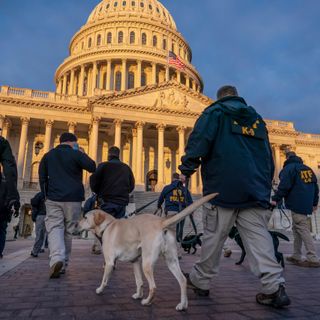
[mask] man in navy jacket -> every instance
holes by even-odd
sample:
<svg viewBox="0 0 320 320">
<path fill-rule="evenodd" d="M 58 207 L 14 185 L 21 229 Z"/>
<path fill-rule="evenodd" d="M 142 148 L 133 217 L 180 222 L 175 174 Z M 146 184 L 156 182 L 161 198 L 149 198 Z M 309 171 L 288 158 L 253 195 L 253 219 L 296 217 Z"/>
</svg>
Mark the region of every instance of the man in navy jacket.
<svg viewBox="0 0 320 320">
<path fill-rule="evenodd" d="M 81 204 L 84 199 L 84 187 L 82 182 L 83 170 L 90 172 L 94 172 L 96 168 L 95 162 L 87 156 L 84 152 L 80 151 L 76 136 L 71 133 L 63 133 L 60 138 L 60 145 L 46 153 L 40 162 L 39 171 L 39 177 L 41 192 L 46 196 L 46 207 L 47 215 L 45 220 L 48 237 L 50 256 L 50 278 L 59 278 L 61 269 L 67 266 L 72 246 L 72 235 L 81 213 Z"/>
<path fill-rule="evenodd" d="M 284 197 L 286 208 L 291 210 L 292 214 L 292 227 L 294 238 L 294 254 L 286 259 L 300 266 L 309 267 L 320 267 L 319 259 L 316 254 L 316 250 L 310 233 L 307 215 L 310 215 L 314 212 L 316 212 L 319 200 L 319 189 L 316 176 L 312 169 L 305 165 L 300 157 L 296 156 L 295 152 L 288 152 L 286 156 L 287 158 L 284 167 L 279 176 L 280 182 L 278 189 L 272 199 L 275 204 L 280 203 Z M 307 252 L 306 256 L 308 260 L 304 261 L 302 259 L 302 243 L 304 243 Z"/>
<path fill-rule="evenodd" d="M 256 301 L 261 304 L 277 307 L 282 307 L 290 304 L 290 300 L 286 294 L 282 274 L 282 269 L 275 259 L 272 240 L 267 228 L 271 213 L 269 209 L 274 166 L 266 125 L 262 118 L 252 107 L 248 106 L 243 98 L 239 97 L 236 88 L 231 86 L 224 86 L 218 90 L 217 96 L 218 100 L 204 111 L 197 121 L 189 139 L 186 149 L 186 153 L 179 168 L 186 177 L 192 175 L 201 164 L 201 169 L 204 195 L 217 192 L 218 196 L 204 206 L 204 234 L 200 260 L 194 266 L 188 278 L 188 286 L 200 295 L 209 296 L 210 280 L 218 272 L 221 253 L 231 227 L 236 224 L 248 254 L 251 269 L 260 280 L 262 285 L 262 292 L 256 295 Z"/>
</svg>

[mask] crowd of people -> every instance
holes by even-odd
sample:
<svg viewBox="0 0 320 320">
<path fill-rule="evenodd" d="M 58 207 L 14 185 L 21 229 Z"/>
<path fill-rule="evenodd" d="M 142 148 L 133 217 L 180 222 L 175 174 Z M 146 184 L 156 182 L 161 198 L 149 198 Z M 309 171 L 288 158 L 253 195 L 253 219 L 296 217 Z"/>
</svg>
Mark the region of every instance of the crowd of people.
<svg viewBox="0 0 320 320">
<path fill-rule="evenodd" d="M 203 224 L 204 229 L 200 259 L 193 267 L 190 273 L 185 274 L 188 285 L 198 296 L 209 296 L 211 279 L 218 273 L 220 257 L 230 230 L 233 226 L 237 227 L 247 253 L 251 271 L 261 280 L 262 290 L 256 296 L 256 301 L 260 304 L 283 308 L 291 303 L 286 293 L 282 267 L 275 259 L 272 240 L 267 228 L 273 208 L 284 201 L 287 208 L 292 211 L 294 246 L 294 253 L 286 259 L 300 267 L 320 267 L 320 264 L 307 222 L 307 216 L 316 211 L 319 200 L 319 190 L 315 173 L 293 152 L 288 152 L 286 161 L 280 175 L 280 185 L 271 200 L 272 183 L 274 176 L 274 164 L 266 125 L 261 116 L 239 96 L 236 88 L 232 86 L 224 86 L 217 91 L 217 101 L 205 109 L 197 121 L 188 141 L 179 169 L 182 174 L 174 173 L 171 184 L 163 189 L 158 202 L 158 209 L 164 204 L 166 216 L 173 216 L 193 202 L 187 187 L 188 178 L 201 166 L 204 195 L 219 192 L 218 196 L 203 206 Z M 85 195 L 82 176 L 84 169 L 92 174 L 90 178 L 90 185 L 93 195 L 85 202 L 84 213 L 98 207 L 118 219 L 125 218 L 126 207 L 129 202 L 129 194 L 134 190 L 135 184 L 134 176 L 129 166 L 120 161 L 120 148 L 114 147 L 109 148 L 108 161 L 98 165 L 81 149 L 74 134 L 64 132 L 60 137 L 60 144 L 45 154 L 41 161 L 39 169 L 39 179 L 41 191 L 31 200 L 36 224 L 36 240 L 31 254 L 36 258 L 41 250 L 47 234 L 49 249 L 50 278 L 57 278 L 66 271 L 69 261 L 72 248 L 72 237 L 82 211 L 82 203 L 85 199 Z M 17 215 L 19 210 L 19 195 L 17 189 L 17 172 L 15 162 L 8 142 L 1 137 L 0 144 L 0 158 L 3 170 L 1 177 L 0 230 L 0 252 L 1 258 L 4 246 L 7 224 L 13 214 Z M 183 221 L 172 231 L 176 232 L 177 242 L 182 242 Z M 302 257 L 302 242 L 307 252 L 305 261 Z M 100 252 L 99 245 L 96 241 L 92 252 Z"/>
</svg>

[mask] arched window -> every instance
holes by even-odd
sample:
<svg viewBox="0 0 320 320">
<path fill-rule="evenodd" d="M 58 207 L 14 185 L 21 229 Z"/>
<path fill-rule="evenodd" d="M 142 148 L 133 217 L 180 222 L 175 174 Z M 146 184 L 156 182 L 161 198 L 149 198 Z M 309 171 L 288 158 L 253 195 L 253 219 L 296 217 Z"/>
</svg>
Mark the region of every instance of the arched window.
<svg viewBox="0 0 320 320">
<path fill-rule="evenodd" d="M 163 50 L 167 50 L 167 40 L 165 39 L 163 39 Z"/>
<path fill-rule="evenodd" d="M 92 44 L 92 40 L 91 36 L 88 40 L 88 48 L 91 48 Z"/>
<path fill-rule="evenodd" d="M 115 91 L 121 91 L 121 89 L 122 75 L 120 71 L 117 71 L 115 77 Z"/>
<path fill-rule="evenodd" d="M 146 74 L 144 71 L 141 75 L 141 86 L 146 86 L 147 82 Z"/>
<path fill-rule="evenodd" d="M 175 52 L 175 45 L 176 44 L 172 43 L 172 47 L 171 51 L 174 52 Z"/>
<path fill-rule="evenodd" d="M 131 31 L 133 32 L 130 32 L 130 44 L 134 44 L 135 42 L 135 32 Z"/>
<path fill-rule="evenodd" d="M 111 44 L 112 42 L 112 33 L 110 32 L 108 32 L 107 37 L 107 44 Z"/>
<path fill-rule="evenodd" d="M 147 43 L 147 37 L 146 33 L 142 33 L 142 45 L 146 45 Z"/>
<path fill-rule="evenodd" d="M 123 43 L 123 33 L 121 30 L 118 34 L 118 42 L 119 44 Z"/>
<path fill-rule="evenodd" d="M 135 1 L 132 1 L 131 4 L 134 8 L 136 4 Z"/>
<path fill-rule="evenodd" d="M 153 36 L 153 46 L 156 47 L 157 47 L 157 42 L 158 44 L 157 37 L 158 36 Z"/>
<path fill-rule="evenodd" d="M 100 33 L 97 37 L 97 46 L 100 46 L 101 44 L 101 37 Z"/>
<path fill-rule="evenodd" d="M 135 81 L 135 77 L 133 72 L 129 72 L 128 77 L 128 89 L 133 89 L 134 87 Z"/>
</svg>

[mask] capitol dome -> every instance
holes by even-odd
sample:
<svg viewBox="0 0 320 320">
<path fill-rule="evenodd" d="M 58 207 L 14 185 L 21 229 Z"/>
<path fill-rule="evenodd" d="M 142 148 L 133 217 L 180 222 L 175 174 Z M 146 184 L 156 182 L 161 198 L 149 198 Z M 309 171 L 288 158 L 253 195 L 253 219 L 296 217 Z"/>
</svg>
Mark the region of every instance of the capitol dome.
<svg viewBox="0 0 320 320">
<path fill-rule="evenodd" d="M 86 23 L 71 39 L 69 50 L 69 56 L 58 68 L 55 75 L 58 94 L 90 97 L 108 94 L 117 91 L 124 91 L 146 86 L 157 85 L 164 82 L 175 81 L 191 90 L 198 92 L 203 92 L 203 83 L 199 74 L 192 64 L 192 51 L 185 39 L 178 31 L 174 20 L 166 8 L 158 0 L 104 0 L 94 8 Z M 179 65 L 168 63 L 169 52 L 173 52 L 179 60 Z"/>
<path fill-rule="evenodd" d="M 106 0 L 98 4 L 89 17 L 87 23 L 95 23 L 105 19 L 111 18 L 115 16 L 120 17 L 125 14 L 129 13 L 132 17 L 134 15 L 142 19 L 146 19 L 157 20 L 157 22 L 161 22 L 163 25 L 171 28 L 175 30 L 177 29 L 174 20 L 169 12 L 159 1 L 155 0 Z"/>
</svg>

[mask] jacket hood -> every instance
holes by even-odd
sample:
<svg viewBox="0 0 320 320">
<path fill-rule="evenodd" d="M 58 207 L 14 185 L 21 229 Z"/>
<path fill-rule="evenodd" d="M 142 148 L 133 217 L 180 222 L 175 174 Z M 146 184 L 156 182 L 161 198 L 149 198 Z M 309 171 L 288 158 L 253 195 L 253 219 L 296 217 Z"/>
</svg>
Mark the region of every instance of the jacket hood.
<svg viewBox="0 0 320 320">
<path fill-rule="evenodd" d="M 229 115 L 242 126 L 252 126 L 256 121 L 260 117 L 253 107 L 247 105 L 246 101 L 243 98 L 235 96 L 230 96 L 217 100 L 215 104 L 219 105 L 224 113 Z"/>
<path fill-rule="evenodd" d="M 300 157 L 296 156 L 291 156 L 290 158 L 285 161 L 284 166 L 284 167 L 290 164 L 296 163 L 301 164 L 303 164 L 303 160 Z"/>
</svg>

